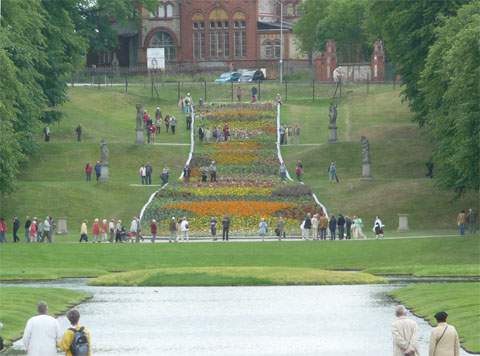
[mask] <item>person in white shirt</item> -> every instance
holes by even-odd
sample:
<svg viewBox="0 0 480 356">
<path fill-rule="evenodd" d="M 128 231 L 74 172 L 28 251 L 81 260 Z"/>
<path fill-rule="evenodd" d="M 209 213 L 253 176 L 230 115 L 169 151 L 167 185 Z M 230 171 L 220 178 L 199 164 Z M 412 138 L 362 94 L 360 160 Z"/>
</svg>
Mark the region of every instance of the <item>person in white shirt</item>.
<svg viewBox="0 0 480 356">
<path fill-rule="evenodd" d="M 187 220 L 184 216 L 180 224 L 180 228 L 181 234 L 180 239 L 185 240 L 185 238 L 188 242 L 189 238 L 189 234 L 188 236 L 189 229 L 189 225 Z"/>
<path fill-rule="evenodd" d="M 141 183 L 142 185 L 146 184 L 146 169 L 144 165 L 142 165 L 139 170 L 139 174 L 141 179 Z"/>
<path fill-rule="evenodd" d="M 57 356 L 57 345 L 60 341 L 62 337 L 58 323 L 56 319 L 48 315 L 48 305 L 44 302 L 39 302 L 37 307 L 38 315 L 29 319 L 26 325 L 23 336 L 23 343 L 26 349 L 28 356 Z"/>
<path fill-rule="evenodd" d="M 393 350 L 393 356 L 418 356 L 418 327 L 415 321 L 407 317 L 407 309 L 402 305 L 398 305 L 395 311 L 397 318 L 392 324 Z"/>
<path fill-rule="evenodd" d="M 51 227 L 50 220 L 48 216 L 44 219 L 43 225 L 42 242 L 45 241 L 46 238 L 49 239 L 49 235 Z M 49 242 L 51 242 L 50 240 Z"/>
<path fill-rule="evenodd" d="M 135 238 L 135 242 L 139 242 L 139 222 L 137 217 L 134 217 L 131 222 L 130 229 L 131 237 L 132 239 Z M 131 240 L 132 242 L 134 241 L 132 240 Z"/>
</svg>

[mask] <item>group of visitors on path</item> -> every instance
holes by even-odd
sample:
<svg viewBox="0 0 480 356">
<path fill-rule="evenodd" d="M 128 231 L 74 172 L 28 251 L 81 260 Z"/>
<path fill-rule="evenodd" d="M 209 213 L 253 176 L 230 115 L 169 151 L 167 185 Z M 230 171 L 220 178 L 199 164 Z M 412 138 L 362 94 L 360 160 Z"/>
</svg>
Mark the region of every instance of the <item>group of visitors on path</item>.
<svg viewBox="0 0 480 356">
<path fill-rule="evenodd" d="M 142 185 L 151 185 L 152 183 L 153 168 L 151 164 L 150 163 L 146 163 L 139 168 L 139 173 L 140 181 Z M 169 177 L 169 168 L 165 166 L 162 170 L 161 174 L 160 175 L 160 179 L 163 186 L 167 183 L 168 183 Z"/>
<path fill-rule="evenodd" d="M 92 173 L 95 172 L 96 180 L 96 182 L 99 182 L 101 175 L 101 168 L 102 166 L 100 161 L 97 161 L 94 167 L 89 163 L 91 162 L 87 162 L 84 169 L 85 177 L 86 181 L 89 182 L 91 181 Z"/>
<path fill-rule="evenodd" d="M 152 144 L 156 142 L 156 137 L 161 134 L 161 128 L 164 124 L 165 128 L 165 132 L 167 133 L 176 134 L 177 119 L 172 115 L 168 114 L 163 117 L 162 112 L 158 105 L 155 110 L 155 122 L 146 109 L 143 114 L 143 118 L 144 126 L 147 138 L 147 143 Z"/>
<path fill-rule="evenodd" d="M 136 216 L 131 219 L 130 227 L 127 229 L 122 222 L 122 220 L 113 218 L 108 221 L 105 219 L 101 219 L 95 218 L 90 230 L 93 243 L 113 243 L 134 242 L 138 243 L 143 240 L 143 236 L 141 234 L 141 226 L 139 217 Z M 88 221 L 84 220 L 81 225 L 80 230 L 80 243 L 89 241 L 89 234 Z"/>
<path fill-rule="evenodd" d="M 56 228 L 56 224 L 54 220 L 51 216 L 47 216 L 44 220 L 35 217 L 32 219 L 27 215 L 24 225 L 24 239 L 25 243 L 44 242 L 52 243 L 54 234 Z M 19 234 L 21 224 L 20 219 L 15 215 L 12 221 L 12 242 L 17 243 L 21 242 Z M 7 243 L 7 235 L 8 229 L 7 224 L 4 218 L 0 216 L 0 243 Z"/>
<path fill-rule="evenodd" d="M 297 125 L 285 127 L 286 126 L 282 125 L 279 128 L 279 141 L 280 145 L 299 144 L 300 142 L 300 127 Z"/>
</svg>

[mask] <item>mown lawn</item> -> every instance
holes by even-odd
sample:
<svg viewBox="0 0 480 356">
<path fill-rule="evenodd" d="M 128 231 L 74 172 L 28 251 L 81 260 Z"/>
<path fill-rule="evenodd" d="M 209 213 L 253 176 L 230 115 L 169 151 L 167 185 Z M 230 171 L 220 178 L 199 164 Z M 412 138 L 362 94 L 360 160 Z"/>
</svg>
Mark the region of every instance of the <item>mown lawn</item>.
<svg viewBox="0 0 480 356">
<path fill-rule="evenodd" d="M 162 268 L 199 267 L 297 267 L 334 270 L 358 270 L 380 274 L 408 274 L 422 276 L 480 275 L 480 269 L 478 263 L 480 255 L 478 236 L 465 238 L 451 237 L 439 237 L 435 238 L 361 241 L 326 241 L 250 243 L 222 243 L 158 244 L 52 244 L 6 244 L 0 250 L 0 279 L 51 279 L 64 277 L 97 276 L 112 272 Z"/>
<path fill-rule="evenodd" d="M 447 322 L 455 326 L 460 336 L 462 344 L 466 350 L 473 352 L 480 352 L 480 283 L 435 283 L 431 284 L 415 284 L 393 291 L 391 294 L 395 299 L 404 304 L 416 314 L 429 321 L 433 325 L 437 325 L 433 315 L 440 311 L 446 311 L 449 315 Z"/>
<path fill-rule="evenodd" d="M 20 337 L 25 326 L 26 321 L 31 317 L 37 314 L 36 307 L 39 301 L 47 302 L 50 315 L 57 315 L 61 314 L 73 306 L 88 298 L 88 294 L 66 289 L 54 288 L 6 287 L 2 286 L 0 289 L 0 320 L 4 325 L 1 335 L 7 343 Z"/>
<path fill-rule="evenodd" d="M 92 285 L 113 286 L 234 286 L 275 285 L 327 285 L 350 284 L 361 284 L 384 283 L 384 278 L 361 272 L 335 271 L 328 271 L 310 268 L 268 267 L 184 267 L 180 268 L 170 268 L 142 270 L 111 274 L 98 277 L 91 282 Z"/>
</svg>

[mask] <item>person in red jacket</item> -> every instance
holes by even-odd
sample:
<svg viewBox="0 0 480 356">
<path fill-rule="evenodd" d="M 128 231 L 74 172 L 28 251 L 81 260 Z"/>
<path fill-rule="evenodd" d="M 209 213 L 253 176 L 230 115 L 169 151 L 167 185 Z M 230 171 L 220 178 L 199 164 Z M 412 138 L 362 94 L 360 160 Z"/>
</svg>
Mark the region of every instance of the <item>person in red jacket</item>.
<svg viewBox="0 0 480 356">
<path fill-rule="evenodd" d="M 109 227 L 108 223 L 106 219 L 104 219 L 102 220 L 101 231 L 101 242 L 106 242 L 107 240 L 108 233 L 109 231 Z"/>
<path fill-rule="evenodd" d="M 94 244 L 95 242 L 99 242 L 100 227 L 99 220 L 100 219 L 96 218 L 92 227 L 93 240 Z"/>
<path fill-rule="evenodd" d="M 157 234 L 157 227 L 158 229 L 157 223 L 155 219 L 154 218 L 151 222 L 150 228 L 152 237 L 152 243 L 155 243 L 156 238 Z"/>
<path fill-rule="evenodd" d="M 6 240 L 7 226 L 3 217 L 0 217 L 0 243 L 4 243 L 7 242 Z"/>
<path fill-rule="evenodd" d="M 87 163 L 84 170 L 85 170 L 86 180 L 87 182 L 91 181 L 91 177 L 93 170 L 93 168 L 91 164 L 89 163 Z"/>
</svg>

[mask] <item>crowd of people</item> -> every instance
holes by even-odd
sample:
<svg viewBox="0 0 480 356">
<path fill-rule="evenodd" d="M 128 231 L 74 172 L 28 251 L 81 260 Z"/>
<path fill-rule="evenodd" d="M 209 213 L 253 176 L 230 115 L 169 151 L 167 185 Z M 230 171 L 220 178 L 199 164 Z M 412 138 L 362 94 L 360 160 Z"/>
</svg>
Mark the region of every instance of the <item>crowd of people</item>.
<svg viewBox="0 0 480 356">
<path fill-rule="evenodd" d="M 31 218 L 27 215 L 24 225 L 24 242 L 29 243 L 40 242 L 38 243 L 45 242 L 52 243 L 54 234 L 56 228 L 56 224 L 54 220 L 51 216 L 48 216 L 43 220 L 36 217 Z M 15 243 L 21 242 L 21 238 L 19 237 L 19 233 L 21 225 L 20 219 L 16 216 L 12 220 L 12 241 Z M 4 243 L 7 242 L 7 233 L 8 229 L 7 224 L 4 218 L 0 216 L 0 243 Z"/>
<path fill-rule="evenodd" d="M 142 185 L 151 185 L 152 183 L 153 168 L 151 164 L 150 163 L 146 163 L 139 168 L 139 175 L 140 181 Z M 160 175 L 160 179 L 162 184 L 163 185 L 167 184 L 169 179 L 169 168 L 165 166 L 162 170 Z"/>
<path fill-rule="evenodd" d="M 280 139 L 279 141 L 280 145 L 299 144 L 300 142 L 300 127 L 297 125 L 292 126 L 294 127 L 289 126 L 285 127 L 284 125 L 280 125 L 279 130 Z"/>
<path fill-rule="evenodd" d="M 92 356 L 92 340 L 90 331 L 80 323 L 80 312 L 75 309 L 69 310 L 66 315 L 71 327 L 62 332 L 58 321 L 48 314 L 48 305 L 44 302 L 39 302 L 37 306 L 37 315 L 30 318 L 27 322 L 23 334 L 22 340 L 28 356 L 56 356 L 58 350 L 65 352 L 65 356 Z M 395 319 L 392 323 L 391 329 L 393 344 L 393 356 L 420 356 L 419 337 L 419 328 L 416 321 L 408 316 L 408 310 L 402 305 L 398 305 L 395 309 Z M 434 314 L 437 324 L 430 332 L 428 351 L 430 356 L 460 356 L 460 342 L 458 333 L 455 327 L 447 322 L 448 313 L 443 310 Z"/>
</svg>

